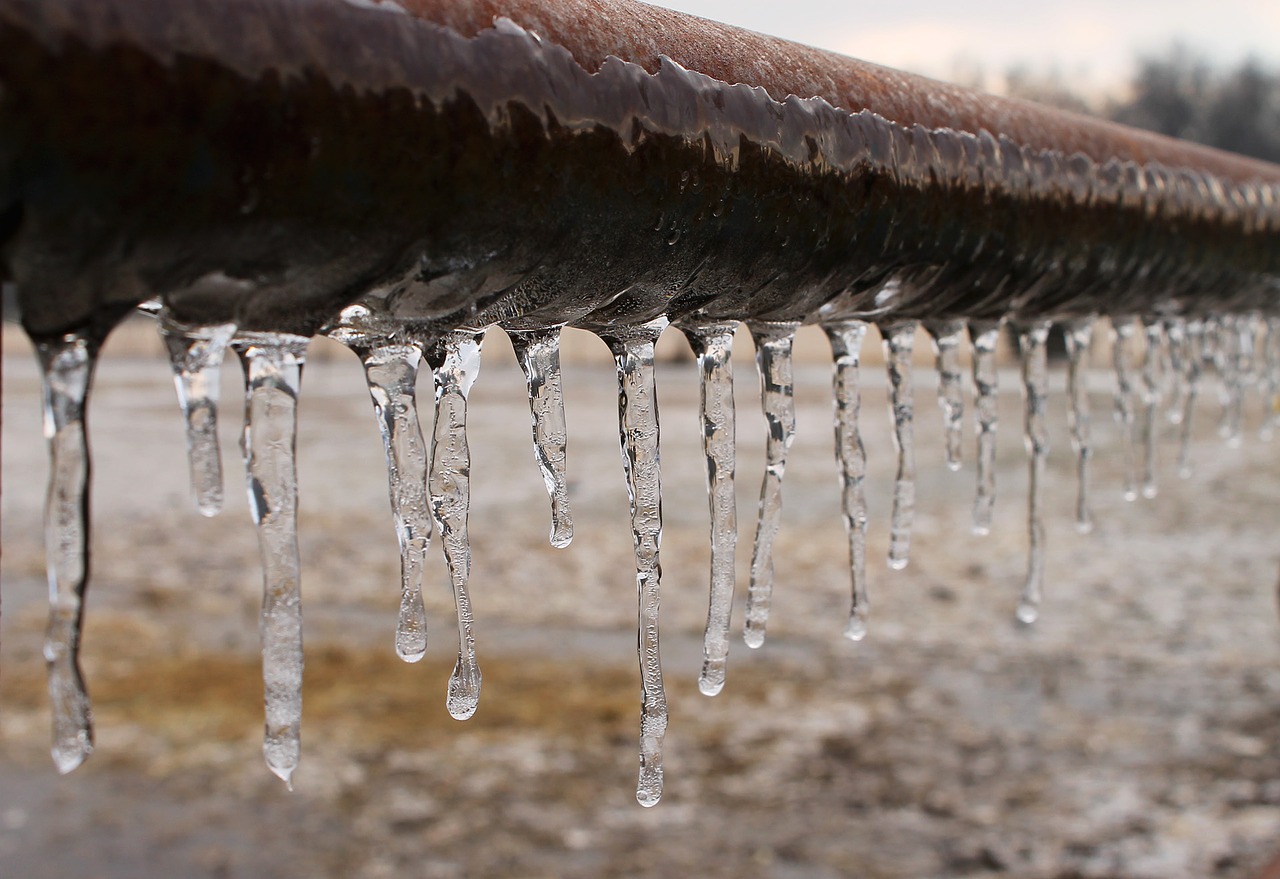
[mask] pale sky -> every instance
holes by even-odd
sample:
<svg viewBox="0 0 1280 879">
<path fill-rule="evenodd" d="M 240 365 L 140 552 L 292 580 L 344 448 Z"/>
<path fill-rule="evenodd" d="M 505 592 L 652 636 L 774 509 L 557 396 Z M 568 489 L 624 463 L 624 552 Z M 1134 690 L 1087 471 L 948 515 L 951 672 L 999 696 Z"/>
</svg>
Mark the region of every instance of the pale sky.
<svg viewBox="0 0 1280 879">
<path fill-rule="evenodd" d="M 1030 0 L 908 0 L 832 2 L 828 0 L 648 0 L 667 7 L 832 50 L 874 62 L 944 78 L 978 65 L 988 73 L 987 88 L 999 88 L 1004 71 L 1015 65 L 1028 65 L 1039 72 L 1054 68 L 1085 93 L 1108 90 L 1127 80 L 1137 54 L 1159 54 L 1178 41 L 1215 62 L 1232 65 L 1251 53 L 1269 67 L 1280 67 L 1280 0 L 1071 0 L 1049 4 Z"/>
</svg>

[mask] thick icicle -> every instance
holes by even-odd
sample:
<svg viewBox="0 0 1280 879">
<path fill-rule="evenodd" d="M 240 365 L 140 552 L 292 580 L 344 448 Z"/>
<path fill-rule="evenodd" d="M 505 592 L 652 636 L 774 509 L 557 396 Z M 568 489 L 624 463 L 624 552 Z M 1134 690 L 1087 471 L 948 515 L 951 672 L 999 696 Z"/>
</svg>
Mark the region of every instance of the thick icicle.
<svg viewBox="0 0 1280 879">
<path fill-rule="evenodd" d="M 93 751 L 91 705 L 81 673 L 79 658 L 85 593 L 89 574 L 89 496 L 90 462 L 85 412 L 98 350 L 97 341 L 84 334 L 70 334 L 58 340 L 37 343 L 36 350 L 43 376 L 43 427 L 51 459 L 44 523 L 50 609 L 44 644 L 53 726 L 52 757 L 60 774 L 76 769 Z"/>
<path fill-rule="evenodd" d="M 1113 364 L 1116 378 L 1115 403 L 1115 417 L 1121 429 L 1124 460 L 1123 495 L 1126 500 L 1135 500 L 1137 496 L 1136 481 L 1135 369 L 1131 352 L 1134 329 L 1133 319 L 1116 317 L 1112 319 L 1113 333 Z"/>
<path fill-rule="evenodd" d="M 914 393 L 912 377 L 912 365 L 914 336 L 918 324 L 913 320 L 882 326 L 881 331 L 884 342 L 889 382 L 889 403 L 894 426 L 894 444 L 898 454 L 898 463 L 895 481 L 888 558 L 889 567 L 896 570 L 905 569 L 909 560 L 910 541 L 915 509 L 915 470 L 913 430 Z"/>
<path fill-rule="evenodd" d="M 764 642 L 774 583 L 773 543 L 781 523 L 782 503 L 782 485 L 789 449 L 794 439 L 796 422 L 794 398 L 792 355 L 794 336 L 798 323 L 748 323 L 756 349 L 756 358 L 761 390 L 761 402 L 768 428 L 766 446 L 766 468 L 762 483 L 752 558 L 743 640 L 750 648 L 759 648 Z"/>
<path fill-rule="evenodd" d="M 1144 406 L 1143 438 L 1144 448 L 1144 465 L 1142 495 L 1149 499 L 1156 497 L 1158 492 L 1156 473 L 1158 410 L 1161 399 L 1161 374 L 1164 333 L 1163 322 L 1158 318 L 1143 318 L 1142 322 L 1146 344 L 1146 351 L 1143 366 L 1143 389 L 1142 398 Z"/>
<path fill-rule="evenodd" d="M 614 328 L 601 334 L 615 356 L 619 386 L 619 421 L 621 450 L 629 494 L 639 603 L 638 620 L 638 652 L 642 678 L 640 766 L 636 795 L 639 803 L 647 807 L 655 805 L 661 797 L 663 784 L 662 750 L 668 717 L 659 646 L 660 550 L 662 523 L 659 453 L 659 424 L 654 371 L 654 343 L 667 322 L 665 316 L 642 326 Z"/>
<path fill-rule="evenodd" d="M 531 416 L 535 456 L 551 501 L 551 545 L 558 548 L 568 547 L 573 537 L 573 527 L 568 495 L 566 471 L 567 459 L 567 430 L 561 380 L 559 345 L 560 327 L 526 331 L 506 330 L 526 378 Z"/>
<path fill-rule="evenodd" d="M 235 332 L 235 324 L 192 326 L 178 323 L 163 308 L 157 316 L 159 330 L 168 352 L 180 405 L 184 416 L 191 485 L 198 510 L 202 515 L 213 516 L 220 512 L 224 497 L 222 464 L 217 429 L 217 410 L 219 391 L 219 372 L 227 346 Z"/>
<path fill-rule="evenodd" d="M 946 321 L 942 322 L 926 322 L 925 327 L 933 341 L 939 378 L 938 401 L 943 414 L 946 462 L 949 469 L 958 471 L 961 467 L 963 430 L 963 376 L 960 360 L 960 347 L 964 338 L 965 326 L 964 321 Z"/>
<path fill-rule="evenodd" d="M 1067 384 L 1069 401 L 1068 420 L 1073 449 L 1077 458 L 1077 483 L 1076 528 L 1081 533 L 1088 533 L 1094 528 L 1088 493 L 1088 464 L 1091 457 L 1089 402 L 1085 371 L 1087 357 L 1091 344 L 1094 319 L 1089 317 L 1068 321 L 1063 328 L 1068 360 Z"/>
<path fill-rule="evenodd" d="M 1028 569 L 1016 615 L 1022 623 L 1031 624 L 1038 618 L 1043 589 L 1045 554 L 1045 536 L 1041 513 L 1040 493 L 1049 445 L 1045 415 L 1048 392 L 1046 345 L 1050 323 L 1046 321 L 1020 327 L 1019 336 L 1025 404 L 1025 441 L 1030 460 L 1029 469 L 1028 520 L 1029 546 Z"/>
<path fill-rule="evenodd" d="M 468 525 L 470 494 L 470 456 L 466 433 L 467 398 L 479 372 L 483 333 L 459 330 L 448 334 L 432 353 L 436 396 L 429 478 L 430 506 L 440 533 L 456 607 L 458 634 L 458 655 L 447 688 L 447 710 L 457 720 L 469 719 L 477 710 L 482 678 L 476 655 L 474 624 L 468 589 L 471 561 Z"/>
<path fill-rule="evenodd" d="M 869 605 L 865 566 L 867 517 L 864 488 L 866 469 L 866 456 L 859 426 L 861 399 L 859 384 L 860 354 L 867 327 L 865 322 L 853 320 L 822 324 L 831 346 L 834 361 L 833 384 L 835 408 L 834 430 L 836 458 L 839 466 L 842 491 L 842 508 L 848 541 L 851 573 L 851 605 L 844 635 L 855 642 L 866 636 Z"/>
<path fill-rule="evenodd" d="M 708 612 L 704 638 L 704 658 L 698 684 L 701 692 L 709 696 L 717 695 L 724 686 L 735 581 L 734 563 L 737 540 L 735 480 L 735 406 L 733 390 L 732 344 L 737 322 L 681 327 L 697 357 L 700 375 L 700 419 L 711 522 L 711 565 Z"/>
<path fill-rule="evenodd" d="M 1179 438 L 1178 469 L 1179 476 L 1184 479 L 1188 478 L 1193 474 L 1190 462 L 1190 450 L 1192 435 L 1192 419 L 1195 405 L 1197 401 L 1202 373 L 1205 360 L 1205 325 L 1200 319 L 1190 319 L 1185 324 L 1184 392 L 1182 410 L 1179 420 L 1180 433 Z"/>
<path fill-rule="evenodd" d="M 988 534 L 992 528 L 995 494 L 996 442 L 998 419 L 998 372 L 996 352 L 1000 331 L 1000 323 L 988 321 L 969 322 L 969 330 L 973 351 L 972 367 L 974 380 L 977 440 L 977 488 L 973 514 L 973 532 L 980 535 Z"/>
<path fill-rule="evenodd" d="M 241 444 L 246 464 L 250 508 L 257 528 L 265 584 L 260 622 L 263 662 L 265 722 L 264 754 L 268 767 L 288 785 L 300 755 L 303 659 L 300 565 L 297 539 L 296 426 L 297 404 L 308 338 L 282 333 L 243 333 L 233 338 L 232 346 L 241 359 L 246 373 L 246 414 Z"/>
</svg>

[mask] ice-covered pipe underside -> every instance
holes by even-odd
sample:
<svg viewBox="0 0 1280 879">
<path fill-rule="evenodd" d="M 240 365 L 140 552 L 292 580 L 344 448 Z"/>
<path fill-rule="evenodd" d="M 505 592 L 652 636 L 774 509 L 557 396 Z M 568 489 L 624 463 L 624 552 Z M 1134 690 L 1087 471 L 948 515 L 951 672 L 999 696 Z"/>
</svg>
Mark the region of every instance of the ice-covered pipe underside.
<svg viewBox="0 0 1280 879">
<path fill-rule="evenodd" d="M 70 770 L 92 750 L 89 707 L 76 659 L 88 545 L 83 411 L 97 349 L 112 326 L 139 304 L 157 313 L 172 355 L 189 427 L 193 478 L 202 512 L 216 512 L 221 492 L 207 376 L 230 346 L 247 368 L 245 456 L 265 569 L 263 624 L 268 764 L 287 780 L 297 759 L 302 660 L 291 431 L 308 337 L 325 331 L 362 357 L 388 454 L 393 509 L 404 559 L 397 650 L 410 662 L 423 656 L 420 556 L 438 529 L 458 607 L 458 657 L 447 704 L 457 718 L 475 712 L 481 684 L 468 592 L 466 397 L 477 371 L 482 331 L 497 324 L 510 333 L 528 378 L 537 452 L 556 511 L 552 542 L 570 540 L 555 333 L 566 324 L 593 330 L 608 342 L 618 362 L 620 427 L 633 512 L 644 690 L 639 798 L 650 805 L 660 796 L 666 708 L 657 648 L 660 511 L 652 343 L 669 323 L 687 334 L 700 361 L 715 550 L 702 691 L 723 687 L 733 580 L 731 331 L 745 320 L 756 343 L 770 439 L 747 605 L 747 643 L 763 641 L 786 456 L 794 430 L 789 344 L 799 324 L 821 322 L 836 354 L 837 442 L 854 585 L 847 635 L 866 633 L 864 455 L 857 427 L 859 351 L 867 321 L 879 324 L 887 345 L 901 457 L 894 497 L 892 567 L 906 565 L 912 515 L 911 338 L 921 322 L 936 341 L 949 435 L 958 436 L 963 410 L 957 348 L 971 335 L 979 437 L 977 530 L 990 525 L 995 341 L 1003 321 L 1017 327 L 1027 394 L 1026 439 L 1032 453 L 1031 560 L 1019 618 L 1035 619 L 1044 546 L 1034 487 L 1044 453 L 1044 344 L 1050 322 L 1066 325 L 1073 383 L 1096 316 L 1113 318 L 1122 425 L 1132 426 L 1138 397 L 1155 406 L 1161 350 L 1192 394 L 1201 364 L 1213 361 L 1239 385 L 1250 369 L 1273 394 L 1280 385 L 1280 246 L 1280 167 L 1004 98 L 999 99 L 633 2 L 418 0 L 403 5 L 335 0 L 0 0 L 0 267 L 42 356 L 53 467 L 48 532 L 52 603 L 48 656 L 58 765 Z M 415 377 L 424 363 L 435 380 L 433 435 L 424 438 L 414 410 Z M 1141 379 L 1127 349 L 1138 316 L 1150 349 Z M 1083 481 L 1088 457 L 1087 412 L 1072 416 Z"/>
</svg>

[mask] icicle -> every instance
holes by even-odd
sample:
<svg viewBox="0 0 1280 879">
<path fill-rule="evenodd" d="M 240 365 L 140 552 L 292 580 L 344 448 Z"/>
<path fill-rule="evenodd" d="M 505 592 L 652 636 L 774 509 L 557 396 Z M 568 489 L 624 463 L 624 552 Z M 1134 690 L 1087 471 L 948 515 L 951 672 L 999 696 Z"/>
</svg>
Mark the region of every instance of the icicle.
<svg viewBox="0 0 1280 879">
<path fill-rule="evenodd" d="M 164 308 L 157 313 L 158 329 L 167 348 L 178 397 L 186 425 L 186 437 L 191 484 L 198 511 L 205 516 L 214 516 L 221 510 L 224 497 L 222 464 L 217 429 L 217 410 L 219 391 L 219 372 L 227 346 L 236 330 L 234 323 L 200 326 L 184 325 L 174 320 Z"/>
<path fill-rule="evenodd" d="M 1271 440 L 1280 426 L 1280 317 L 1267 317 L 1265 324 L 1265 332 L 1263 350 L 1263 384 L 1264 416 L 1260 436 L 1265 440 Z"/>
<path fill-rule="evenodd" d="M 1161 398 L 1161 375 L 1163 339 L 1163 324 L 1160 319 L 1152 317 L 1142 321 L 1146 343 L 1146 351 L 1143 367 L 1143 399 L 1145 414 L 1143 425 L 1143 438 L 1145 451 L 1142 495 L 1149 499 L 1156 497 L 1158 492 L 1156 473 L 1158 410 Z"/>
<path fill-rule="evenodd" d="M 1028 520 L 1029 546 L 1028 572 L 1016 614 L 1021 623 L 1032 624 L 1038 618 L 1043 589 L 1045 553 L 1045 536 L 1041 513 L 1040 489 L 1043 479 L 1049 444 L 1045 417 L 1048 388 L 1046 361 L 1046 344 L 1050 323 L 1046 321 L 1021 328 L 1019 334 L 1025 402 L 1025 441 L 1030 460 L 1029 471 Z"/>
<path fill-rule="evenodd" d="M 973 530 L 975 534 L 984 535 L 989 533 L 992 526 L 995 496 L 996 442 L 998 419 L 998 369 L 996 359 L 996 350 L 999 339 L 1000 323 L 988 321 L 976 321 L 968 323 L 973 352 L 973 376 L 974 380 L 977 439 L 977 490 L 973 512 Z"/>
<path fill-rule="evenodd" d="M 86 334 L 69 334 L 56 341 L 39 342 L 35 347 L 43 375 L 43 424 L 50 455 L 50 471 L 44 522 L 50 609 L 44 645 L 53 723 L 52 757 L 59 772 L 65 774 L 77 768 L 93 750 L 92 710 L 79 665 L 79 657 L 85 593 L 88 581 L 90 541 L 89 504 L 90 462 L 85 412 L 98 350 L 97 341 Z"/>
<path fill-rule="evenodd" d="M 1192 474 L 1190 463 L 1190 450 L 1192 434 L 1192 418 L 1199 391 L 1199 386 L 1205 360 L 1205 327 L 1202 321 L 1193 319 L 1185 322 L 1185 340 L 1184 379 L 1185 391 L 1180 422 L 1178 465 L 1179 476 L 1184 479 L 1189 478 Z"/>
<path fill-rule="evenodd" d="M 724 686 L 735 581 L 734 563 L 737 539 L 735 480 L 735 405 L 733 393 L 732 343 L 737 322 L 681 327 L 697 357 L 700 374 L 700 418 L 711 521 L 711 564 L 708 612 L 704 638 L 704 659 L 699 679 L 699 690 L 707 696 L 717 695 Z"/>
<path fill-rule="evenodd" d="M 1216 336 L 1215 357 L 1222 383 L 1221 396 L 1223 408 L 1219 425 L 1219 434 L 1232 447 L 1238 447 L 1242 440 L 1244 392 L 1245 379 L 1242 367 L 1245 363 L 1244 344 L 1244 334 L 1240 327 L 1241 319 L 1233 314 L 1219 318 Z"/>
<path fill-rule="evenodd" d="M 1167 318 L 1164 324 L 1164 333 L 1168 356 L 1169 398 L 1166 410 L 1166 418 L 1170 424 L 1177 425 L 1181 423 L 1187 390 L 1186 381 L 1189 357 L 1185 320 L 1181 318 Z"/>
<path fill-rule="evenodd" d="M 860 354 L 867 327 L 866 323 L 854 320 L 829 323 L 822 325 L 831 346 L 834 361 L 833 384 L 835 407 L 835 448 L 842 488 L 842 508 L 849 547 L 852 589 L 850 611 L 844 634 L 849 640 L 858 641 L 866 636 L 869 607 L 865 567 L 867 516 L 864 489 L 866 470 L 866 457 L 859 427 L 861 399 L 859 385 Z"/>
<path fill-rule="evenodd" d="M 889 403 L 894 426 L 894 444 L 898 454 L 898 466 L 895 480 L 888 562 L 890 568 L 897 570 L 905 568 L 908 564 L 911 533 L 914 517 L 915 487 L 915 468 L 913 434 L 913 400 L 912 363 L 914 336 L 918 324 L 914 321 L 906 321 L 881 327 L 885 347 L 889 382 Z"/>
<path fill-rule="evenodd" d="M 1136 483 L 1136 459 L 1134 366 L 1130 350 L 1134 333 L 1133 318 L 1112 318 L 1113 332 L 1113 364 L 1116 377 L 1115 406 L 1115 417 L 1121 428 L 1124 457 L 1123 495 L 1126 500 L 1135 500 L 1137 496 Z"/>
<path fill-rule="evenodd" d="M 654 343 L 668 321 L 663 317 L 642 326 L 617 328 L 602 334 L 615 356 L 619 386 L 619 418 L 621 451 L 629 492 L 639 602 L 638 651 L 642 677 L 640 766 L 636 796 L 642 806 L 651 807 L 660 800 L 663 784 L 662 748 L 668 717 L 659 646 L 660 550 L 662 523 L 659 453 L 659 425 L 654 370 Z"/>
<path fill-rule="evenodd" d="M 558 548 L 568 547 L 573 537 L 573 523 L 569 504 L 566 474 L 567 454 L 567 432 L 561 380 L 559 345 L 560 327 L 528 331 L 506 330 L 526 378 L 532 423 L 535 456 L 550 498 L 552 520 L 550 538 L 551 545 Z"/>
<path fill-rule="evenodd" d="M 749 328 L 756 347 L 756 358 L 761 390 L 761 403 L 768 427 L 766 447 L 766 469 L 762 483 L 745 618 L 744 641 L 750 648 L 759 648 L 764 642 L 774 583 L 773 542 L 780 526 L 782 507 L 782 485 L 789 449 L 794 439 L 796 422 L 793 392 L 792 348 L 797 323 L 749 323 Z"/>
<path fill-rule="evenodd" d="M 925 327 L 933 340 L 939 377 L 938 400 L 943 414 L 945 438 L 946 464 L 953 471 L 960 469 L 962 453 L 963 403 L 963 375 L 960 362 L 960 347 L 964 337 L 965 325 L 963 321 L 946 321 L 942 322 L 926 322 Z"/>
<path fill-rule="evenodd" d="M 1094 528 L 1088 493 L 1088 466 L 1092 453 L 1090 445 L 1090 424 L 1088 390 L 1085 373 L 1086 360 L 1091 344 L 1094 318 L 1086 317 L 1067 322 L 1064 326 L 1064 336 L 1068 358 L 1068 370 L 1067 381 L 1069 402 L 1068 421 L 1073 449 L 1077 457 L 1077 485 L 1076 528 L 1081 533 L 1088 533 Z"/>
<path fill-rule="evenodd" d="M 246 379 L 246 417 L 241 441 L 246 464 L 250 508 L 257 528 L 264 575 L 264 595 L 260 621 L 266 715 L 264 753 L 268 767 L 288 785 L 300 755 L 303 661 L 300 568 L 297 538 L 296 427 L 297 404 L 308 338 L 284 333 L 240 333 L 230 343 L 244 364 Z"/>
<path fill-rule="evenodd" d="M 477 710 L 482 678 L 476 655 L 474 624 L 468 589 L 471 561 L 468 525 L 470 494 L 470 456 L 466 433 L 467 398 L 479 372 L 483 333 L 458 330 L 447 335 L 432 354 L 431 360 L 434 366 L 436 400 L 429 475 L 430 506 L 440 533 L 456 606 L 458 633 L 458 656 L 448 684 L 447 708 L 451 716 L 459 720 L 469 719 Z"/>
</svg>

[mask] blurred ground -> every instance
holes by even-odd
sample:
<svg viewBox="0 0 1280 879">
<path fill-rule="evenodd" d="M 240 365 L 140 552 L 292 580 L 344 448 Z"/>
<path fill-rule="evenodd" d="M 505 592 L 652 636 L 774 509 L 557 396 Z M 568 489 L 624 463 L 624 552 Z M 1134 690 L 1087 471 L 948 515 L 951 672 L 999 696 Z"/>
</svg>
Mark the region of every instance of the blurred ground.
<svg viewBox="0 0 1280 879">
<path fill-rule="evenodd" d="M 840 639 L 848 603 L 846 551 L 831 457 L 829 372 L 815 356 L 796 369 L 800 432 L 788 471 L 773 615 L 763 651 L 734 642 L 726 691 L 711 700 L 697 693 L 708 547 L 692 367 L 674 363 L 660 370 L 665 496 L 663 652 L 672 712 L 663 803 L 649 811 L 634 803 L 639 689 L 626 495 L 616 445 L 613 375 L 597 342 L 583 343 L 565 373 L 577 538 L 566 551 L 547 547 L 547 504 L 529 447 L 522 380 L 501 338 L 492 338 L 472 402 L 474 601 L 485 686 L 478 716 L 458 724 L 444 712 L 445 681 L 452 662 L 451 604 L 436 546 L 428 598 L 434 644 L 422 664 L 402 665 L 391 651 L 398 571 L 380 450 L 359 370 L 350 355 L 316 356 L 304 379 L 299 446 L 307 653 L 303 760 L 292 795 L 261 765 L 261 687 L 256 658 L 257 551 L 234 457 L 240 407 L 235 366 L 222 373 L 229 508 L 217 520 L 198 517 L 187 495 L 180 423 L 166 367 L 126 340 L 109 344 L 93 396 L 95 577 L 88 603 L 84 664 L 96 710 L 98 751 L 80 771 L 60 779 L 49 762 L 40 647 L 45 589 L 40 519 L 45 471 L 34 359 L 6 332 L 3 441 L 3 625 L 0 725 L 0 877 L 595 877 L 704 875 L 710 877 L 1251 877 L 1280 846 L 1280 632 L 1275 611 L 1277 448 L 1252 438 L 1232 451 L 1214 437 L 1215 402 L 1200 408 L 1192 481 L 1174 479 L 1168 442 L 1157 500 L 1124 503 L 1106 372 L 1091 375 L 1096 428 L 1095 535 L 1073 532 L 1074 476 L 1056 371 L 1048 484 L 1049 584 L 1041 623 L 1022 631 L 1010 622 L 1025 564 L 1025 469 L 1015 373 L 1005 372 L 996 532 L 983 540 L 969 535 L 973 450 L 959 474 L 943 467 L 932 372 L 917 372 L 918 517 L 911 567 L 895 574 L 883 565 L 893 462 L 879 368 L 866 371 L 864 421 L 870 463 L 872 630 L 862 645 Z M 739 364 L 739 600 L 744 591 L 764 437 L 746 343 Z"/>
</svg>

